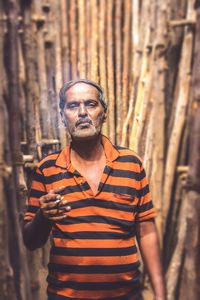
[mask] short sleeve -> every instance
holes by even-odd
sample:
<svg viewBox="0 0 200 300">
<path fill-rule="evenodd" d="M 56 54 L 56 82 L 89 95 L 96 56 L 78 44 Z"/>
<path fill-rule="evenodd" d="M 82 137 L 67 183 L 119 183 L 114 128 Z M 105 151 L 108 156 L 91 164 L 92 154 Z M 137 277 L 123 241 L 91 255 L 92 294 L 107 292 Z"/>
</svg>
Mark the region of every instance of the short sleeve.
<svg viewBox="0 0 200 300">
<path fill-rule="evenodd" d="M 38 167 L 35 172 L 33 178 L 30 192 L 27 205 L 27 209 L 24 218 L 25 221 L 31 221 L 34 217 L 38 210 L 40 206 L 39 203 L 39 198 L 44 195 L 46 194 L 45 178 L 42 172 Z"/>
<path fill-rule="evenodd" d="M 136 216 L 135 220 L 137 221 L 141 221 L 150 219 L 155 218 L 157 214 L 155 208 L 154 208 L 149 187 L 149 183 L 147 178 L 145 170 L 142 164 L 141 163 L 140 174 L 140 189 L 138 194 L 139 196 L 139 201 L 136 208 Z"/>
</svg>

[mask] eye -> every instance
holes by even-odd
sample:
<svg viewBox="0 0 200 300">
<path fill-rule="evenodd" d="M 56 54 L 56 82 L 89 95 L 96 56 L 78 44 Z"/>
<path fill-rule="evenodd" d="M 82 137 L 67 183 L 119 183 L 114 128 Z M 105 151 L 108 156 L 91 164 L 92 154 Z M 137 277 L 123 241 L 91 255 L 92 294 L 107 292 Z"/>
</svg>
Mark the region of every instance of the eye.
<svg viewBox="0 0 200 300">
<path fill-rule="evenodd" d="M 69 109 L 74 109 L 78 108 L 79 104 L 80 103 L 74 102 L 69 102 L 71 103 L 67 103 L 66 108 Z"/>
<path fill-rule="evenodd" d="M 92 100 L 88 100 L 86 103 L 87 108 L 88 107 L 95 108 L 98 104 L 96 101 Z"/>
</svg>

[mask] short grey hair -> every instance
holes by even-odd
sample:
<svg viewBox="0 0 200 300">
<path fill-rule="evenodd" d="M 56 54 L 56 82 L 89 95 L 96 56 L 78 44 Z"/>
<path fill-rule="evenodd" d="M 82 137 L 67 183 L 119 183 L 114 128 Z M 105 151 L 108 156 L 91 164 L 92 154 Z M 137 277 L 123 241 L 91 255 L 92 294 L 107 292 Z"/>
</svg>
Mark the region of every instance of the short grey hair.
<svg viewBox="0 0 200 300">
<path fill-rule="evenodd" d="M 61 110 L 63 110 L 65 106 L 66 102 L 66 95 L 65 95 L 67 90 L 71 87 L 77 84 L 78 83 L 85 83 L 89 85 L 93 86 L 98 90 L 99 94 L 99 100 L 101 103 L 103 107 L 105 112 L 107 111 L 107 105 L 103 88 L 100 85 L 93 81 L 86 79 L 78 79 L 76 80 L 72 80 L 65 83 L 60 90 L 59 95 L 60 103 L 59 101 L 59 106 Z"/>
</svg>

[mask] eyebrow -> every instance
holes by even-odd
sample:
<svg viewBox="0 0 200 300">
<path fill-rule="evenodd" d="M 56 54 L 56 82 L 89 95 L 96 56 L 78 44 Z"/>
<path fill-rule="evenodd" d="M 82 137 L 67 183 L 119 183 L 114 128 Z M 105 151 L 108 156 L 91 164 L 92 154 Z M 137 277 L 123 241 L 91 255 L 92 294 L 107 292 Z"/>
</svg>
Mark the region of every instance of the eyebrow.
<svg viewBox="0 0 200 300">
<path fill-rule="evenodd" d="M 90 101 L 94 101 L 98 102 L 100 100 L 94 99 L 88 98 L 90 99 L 82 99 L 76 100 L 78 99 L 67 100 L 66 103 L 70 102 L 68 101 L 72 102 L 76 102 L 85 101 L 83 102 Z"/>
</svg>

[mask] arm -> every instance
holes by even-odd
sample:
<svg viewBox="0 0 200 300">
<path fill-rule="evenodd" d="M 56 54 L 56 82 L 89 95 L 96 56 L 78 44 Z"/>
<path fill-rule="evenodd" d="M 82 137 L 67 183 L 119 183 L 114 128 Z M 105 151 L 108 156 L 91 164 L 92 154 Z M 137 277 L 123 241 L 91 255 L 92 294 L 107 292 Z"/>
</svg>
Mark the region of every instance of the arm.
<svg viewBox="0 0 200 300">
<path fill-rule="evenodd" d="M 32 221 L 24 221 L 23 230 L 23 238 L 25 246 L 30 250 L 34 250 L 38 248 L 43 246 L 46 242 L 48 238 L 52 228 L 52 222 L 43 216 L 42 212 L 40 208 Z"/>
<path fill-rule="evenodd" d="M 138 243 L 145 266 L 149 275 L 150 279 L 154 292 L 155 296 L 155 300 L 165 300 L 165 287 L 164 280 L 161 263 L 161 259 L 159 243 L 157 230 L 153 219 L 150 220 L 136 223 L 136 231 L 137 239 Z"/>
<path fill-rule="evenodd" d="M 65 207 L 67 201 L 62 201 L 63 199 L 59 193 L 66 187 L 61 187 L 50 191 L 47 195 L 43 196 L 39 199 L 40 207 L 37 212 L 34 218 L 30 221 L 25 221 L 23 228 L 23 238 L 25 246 L 30 250 L 34 250 L 38 248 L 43 246 L 46 242 L 48 238 L 52 228 L 54 222 L 61 220 L 66 218 L 68 216 L 63 211 L 70 211 L 71 207 L 67 206 Z"/>
</svg>

